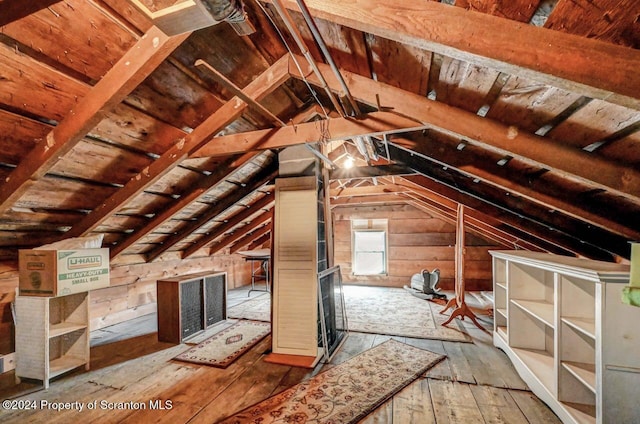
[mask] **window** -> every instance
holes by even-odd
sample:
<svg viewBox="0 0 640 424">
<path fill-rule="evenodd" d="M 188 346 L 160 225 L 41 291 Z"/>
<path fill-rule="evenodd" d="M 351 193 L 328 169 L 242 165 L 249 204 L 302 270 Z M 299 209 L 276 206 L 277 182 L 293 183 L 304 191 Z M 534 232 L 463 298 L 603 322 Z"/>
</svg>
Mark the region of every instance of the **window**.
<svg viewBox="0 0 640 424">
<path fill-rule="evenodd" d="M 353 273 L 356 275 L 379 275 L 387 273 L 387 256 L 386 252 L 387 248 L 387 224 L 386 220 L 352 220 L 353 261 Z"/>
</svg>

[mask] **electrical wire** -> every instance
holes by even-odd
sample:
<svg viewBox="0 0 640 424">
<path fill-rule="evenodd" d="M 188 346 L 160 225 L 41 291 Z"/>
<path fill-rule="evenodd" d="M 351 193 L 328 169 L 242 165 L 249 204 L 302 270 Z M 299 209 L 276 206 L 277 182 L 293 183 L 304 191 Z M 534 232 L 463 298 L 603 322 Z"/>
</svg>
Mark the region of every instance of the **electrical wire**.
<svg viewBox="0 0 640 424">
<path fill-rule="evenodd" d="M 311 94 L 315 100 L 322 110 L 325 117 L 328 121 L 329 116 L 325 108 L 320 101 L 318 97 L 316 92 L 305 77 L 301 67 L 294 54 L 292 50 L 288 44 L 284 36 L 275 22 L 271 16 L 260 2 L 259 0 L 255 0 L 255 2 L 259 7 L 270 22 L 278 34 L 285 47 L 289 53 L 298 71 L 301 76 L 303 81 L 309 90 Z"/>
</svg>

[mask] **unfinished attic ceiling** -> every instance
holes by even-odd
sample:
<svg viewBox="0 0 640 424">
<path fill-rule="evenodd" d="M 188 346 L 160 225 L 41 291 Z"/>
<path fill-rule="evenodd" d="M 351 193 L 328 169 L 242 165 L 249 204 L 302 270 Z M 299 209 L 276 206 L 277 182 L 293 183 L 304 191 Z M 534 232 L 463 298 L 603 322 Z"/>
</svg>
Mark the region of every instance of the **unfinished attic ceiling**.
<svg viewBox="0 0 640 424">
<path fill-rule="evenodd" d="M 469 229 L 509 248 L 525 248 L 618 261 L 629 259 L 629 240 L 640 240 L 640 11 L 640 1 L 478 1 L 306 0 L 306 5 L 350 93 L 344 89 L 294 1 L 242 2 L 255 33 L 241 37 L 226 21 L 170 37 L 150 20 L 148 15 L 193 1 L 80 0 L 15 2 L 3 0 L 0 11 L 0 258 L 14 261 L 17 250 L 71 237 L 101 233 L 114 258 L 153 261 L 168 252 L 185 256 L 246 248 L 269 234 L 273 198 L 269 187 L 277 173 L 277 149 L 305 142 L 317 142 L 337 166 L 350 154 L 361 166 L 349 172 L 334 170 L 331 196 L 336 208 L 342 203 L 406 202 L 455 220 L 455 204 L 465 204 Z M 288 30 L 285 7 L 308 52 L 308 57 Z M 354 136 L 368 136 L 368 162 L 354 145 Z M 313 58 L 327 84 L 312 72 L 307 58 Z M 170 16 L 184 26 L 185 18 L 177 12 Z M 239 96 L 260 102 L 247 104 Z"/>
</svg>

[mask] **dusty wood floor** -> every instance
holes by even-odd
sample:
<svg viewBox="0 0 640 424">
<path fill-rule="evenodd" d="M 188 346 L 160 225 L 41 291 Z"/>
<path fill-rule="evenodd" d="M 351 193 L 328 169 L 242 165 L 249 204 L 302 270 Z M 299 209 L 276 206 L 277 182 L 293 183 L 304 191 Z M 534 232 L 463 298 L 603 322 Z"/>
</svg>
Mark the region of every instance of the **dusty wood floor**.
<svg viewBox="0 0 640 424">
<path fill-rule="evenodd" d="M 25 382 L 19 387 L 0 389 L 0 400 L 12 396 L 18 401 L 30 401 L 23 407 L 36 406 L 33 410 L 0 410 L 0 423 L 67 423 L 75 421 L 105 423 L 213 423 L 291 386 L 329 367 L 334 366 L 367 349 L 386 340 L 388 336 L 352 333 L 331 363 L 308 370 L 263 362 L 262 357 L 271 346 L 269 336 L 227 368 L 220 369 L 170 360 L 189 346 L 179 345 L 158 342 L 155 333 L 155 314 L 92 333 L 91 371 L 74 373 L 55 380 L 47 392 Z M 526 388 L 504 353 L 492 346 L 491 335 L 465 323 L 475 343 L 463 343 L 395 337 L 399 341 L 447 355 L 447 359 L 434 367 L 364 419 L 361 423 L 558 423 L 558 418 Z M 229 307 L 247 299 L 247 291 L 242 289 L 229 292 Z M 112 409 L 146 404 L 147 410 Z M 149 409 L 150 403 L 156 401 L 167 409 Z M 17 389 L 31 392 L 15 398 Z M 49 409 L 55 406 L 64 406 L 73 409 L 61 410 Z M 87 408 L 96 401 L 98 407 L 92 411 Z M 44 401 L 51 403 L 43 409 Z M 483 321 L 490 327 L 489 319 Z M 78 413 L 78 405 L 84 409 Z"/>
</svg>

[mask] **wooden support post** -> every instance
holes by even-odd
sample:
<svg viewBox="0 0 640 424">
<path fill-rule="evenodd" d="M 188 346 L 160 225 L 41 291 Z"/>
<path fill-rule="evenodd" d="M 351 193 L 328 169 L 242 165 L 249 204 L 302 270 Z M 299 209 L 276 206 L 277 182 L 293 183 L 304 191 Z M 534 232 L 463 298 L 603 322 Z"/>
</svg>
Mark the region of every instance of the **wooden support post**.
<svg viewBox="0 0 640 424">
<path fill-rule="evenodd" d="M 484 327 L 478 323 L 475 315 L 466 304 L 465 299 L 464 265 L 465 247 L 464 211 L 463 204 L 458 204 L 457 210 L 456 233 L 455 260 L 455 297 L 451 299 L 440 313 L 445 313 L 448 309 L 453 308 L 451 315 L 442 325 L 446 325 L 451 322 L 454 318 L 460 316 L 463 321 L 465 317 L 469 317 L 476 326 L 482 330 L 486 331 Z"/>
</svg>

